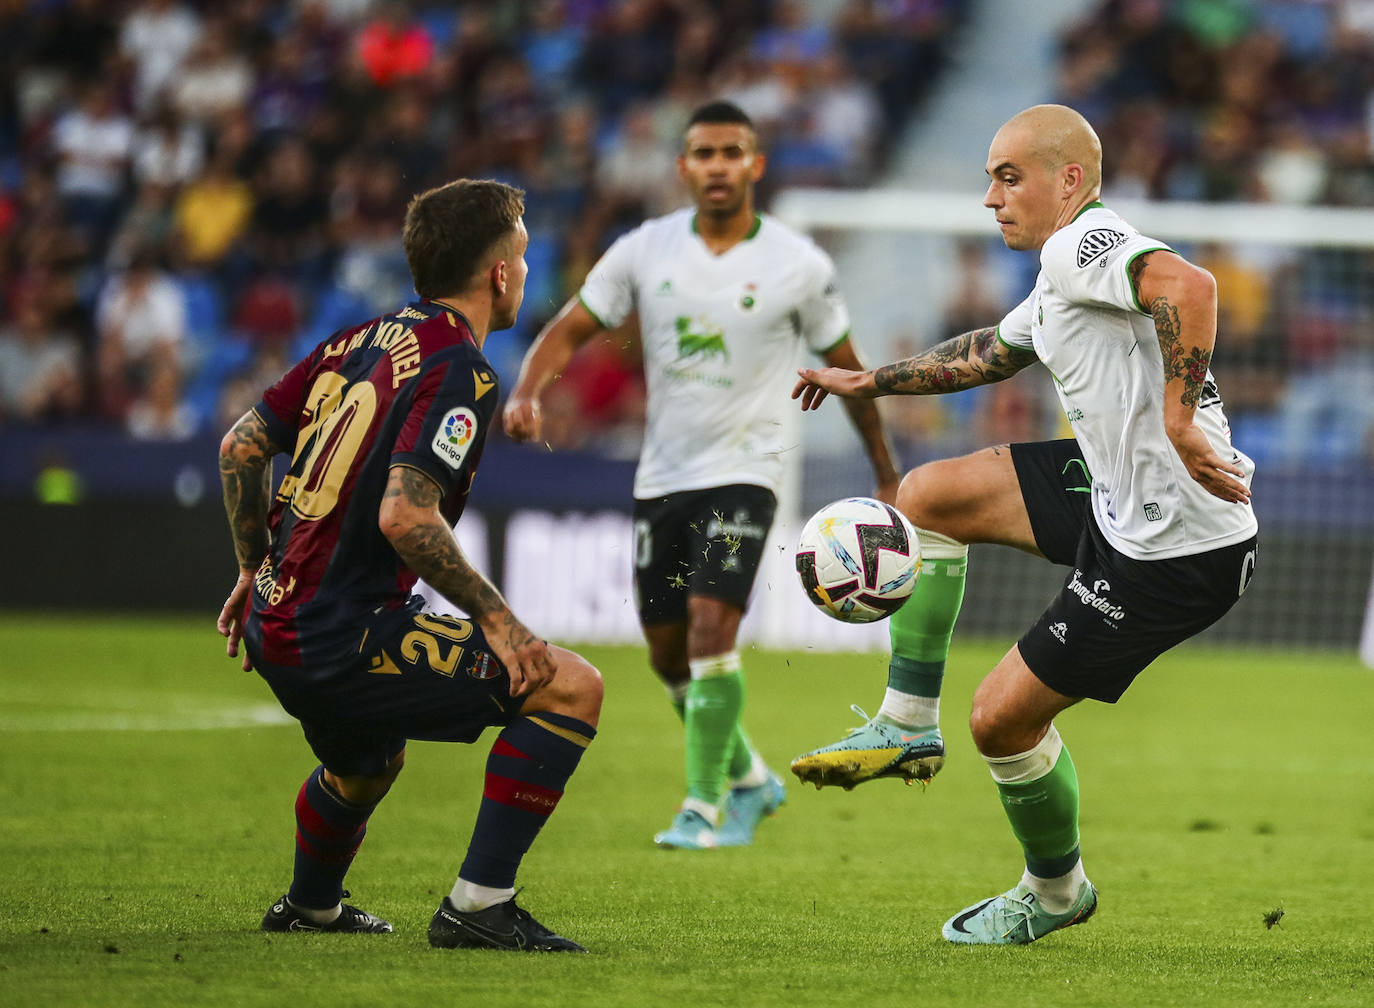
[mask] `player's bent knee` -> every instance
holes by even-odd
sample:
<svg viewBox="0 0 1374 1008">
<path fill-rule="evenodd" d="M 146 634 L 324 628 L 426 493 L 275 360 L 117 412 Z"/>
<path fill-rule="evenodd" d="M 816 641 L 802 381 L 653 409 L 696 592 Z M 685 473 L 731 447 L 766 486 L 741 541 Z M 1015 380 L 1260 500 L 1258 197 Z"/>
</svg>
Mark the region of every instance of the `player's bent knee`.
<svg viewBox="0 0 1374 1008">
<path fill-rule="evenodd" d="M 598 720 L 604 694 L 604 685 L 600 672 L 583 657 L 564 648 L 552 647 L 558 668 L 552 681 L 530 695 L 522 709 L 526 714 L 544 711 L 572 716 L 595 726 Z"/>
<path fill-rule="evenodd" d="M 897 508 L 919 528 L 946 535 L 953 535 L 955 528 L 952 521 L 963 511 L 961 489 L 966 483 L 959 466 L 959 460 L 949 459 L 926 463 L 908 472 L 900 485 L 897 497 Z"/>
</svg>

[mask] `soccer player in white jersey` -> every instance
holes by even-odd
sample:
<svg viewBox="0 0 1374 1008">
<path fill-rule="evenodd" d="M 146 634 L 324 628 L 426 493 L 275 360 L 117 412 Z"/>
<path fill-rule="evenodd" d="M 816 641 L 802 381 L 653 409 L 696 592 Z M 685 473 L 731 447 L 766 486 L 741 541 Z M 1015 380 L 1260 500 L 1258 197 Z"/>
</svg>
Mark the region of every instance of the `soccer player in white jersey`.
<svg viewBox="0 0 1374 1008">
<path fill-rule="evenodd" d="M 848 311 L 836 286 L 833 263 L 813 242 L 756 209 L 752 193 L 766 166 L 751 119 L 732 103 L 712 102 L 694 111 L 677 167 L 695 206 L 647 221 L 615 242 L 589 273 L 583 286 L 532 344 L 504 411 L 506 431 L 517 440 L 537 440 L 541 432 L 540 395 L 587 340 L 638 312 L 648 393 L 646 431 L 634 485 L 635 589 L 650 660 L 686 728 L 686 796 L 669 829 L 654 836 L 660 846 L 689 849 L 749 844 L 758 822 L 784 800 L 783 784 L 751 746 L 741 725 L 745 686 L 736 638 L 774 514 L 784 454 L 797 448 L 788 435 L 788 393 L 805 347 L 837 367 L 862 368 L 849 336 Z M 872 464 L 879 497 L 893 503 L 899 478 L 875 404 L 859 401 L 845 404 Z"/>
<path fill-rule="evenodd" d="M 1032 293 L 996 326 L 963 334 L 909 359 L 870 371 L 802 369 L 794 394 L 808 410 L 832 393 L 846 397 L 947 393 L 1002 380 L 1039 359 L 1052 374 L 1074 438 L 997 447 L 915 468 L 902 481 L 897 506 L 919 527 L 924 553 L 936 557 L 917 584 L 935 581 L 894 615 L 888 689 L 878 715 L 840 741 L 797 758 L 791 767 L 804 781 L 847 787 L 883 776 L 928 780 L 944 761 L 937 704 L 945 657 L 962 594 L 964 559 L 970 542 L 1012 546 L 1072 568 L 1062 592 L 976 689 L 970 723 L 975 744 L 988 764 L 1027 865 L 1018 884 L 955 915 L 943 927 L 944 938 L 961 944 L 1024 944 L 1090 917 L 1098 895 L 1084 873 L 1079 846 L 1077 776 L 1053 718 L 1085 697 L 1114 703 L 1154 657 L 1218 620 L 1236 601 L 1256 569 L 1256 523 L 1249 501 L 1253 463 L 1234 447 L 1209 365 L 1216 333 L 1217 303 L 1214 279 L 1160 242 L 1142 235 L 1100 202 L 1101 147 L 1090 125 L 1072 108 L 1042 104 L 1010 118 L 992 140 L 986 169 L 991 179 L 985 198 L 1011 250 L 1040 251 L 1041 270 Z"/>
</svg>

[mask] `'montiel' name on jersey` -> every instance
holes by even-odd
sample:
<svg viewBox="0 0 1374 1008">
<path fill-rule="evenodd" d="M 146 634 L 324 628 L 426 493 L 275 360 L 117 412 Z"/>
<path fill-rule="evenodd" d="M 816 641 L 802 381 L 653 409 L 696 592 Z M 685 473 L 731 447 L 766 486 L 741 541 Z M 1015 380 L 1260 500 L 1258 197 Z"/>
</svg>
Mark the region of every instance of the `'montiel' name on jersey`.
<svg viewBox="0 0 1374 1008">
<path fill-rule="evenodd" d="M 416 579 L 378 528 L 378 509 L 393 466 L 417 469 L 440 489 L 440 511 L 451 526 L 461 514 L 499 398 L 495 373 L 478 348 L 465 318 L 431 302 L 419 302 L 329 338 L 269 389 L 256 409 L 274 443 L 285 446 L 292 457 L 270 515 L 273 548 L 258 577 L 254 605 L 262 626 L 264 658 L 278 664 L 327 667 L 356 653 L 359 642 L 350 635 L 364 612 L 403 606 Z"/>
</svg>

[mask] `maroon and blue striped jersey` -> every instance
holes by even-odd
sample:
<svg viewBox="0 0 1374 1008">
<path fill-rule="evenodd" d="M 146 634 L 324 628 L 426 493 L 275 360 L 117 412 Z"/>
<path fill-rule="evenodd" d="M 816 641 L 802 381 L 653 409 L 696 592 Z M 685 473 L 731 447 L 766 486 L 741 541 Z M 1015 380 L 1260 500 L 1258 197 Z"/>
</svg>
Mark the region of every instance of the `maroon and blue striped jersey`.
<svg viewBox="0 0 1374 1008">
<path fill-rule="evenodd" d="M 358 659 L 369 616 L 405 606 L 417 579 L 379 529 L 379 510 L 392 466 L 413 466 L 441 487 L 441 514 L 452 525 L 462 513 L 499 397 L 496 375 L 477 345 L 464 317 L 436 303 L 422 301 L 329 337 L 267 391 L 255 409 L 273 441 L 292 458 L 270 512 L 271 548 L 255 579 L 250 635 L 259 639 L 263 659 L 276 665 L 331 669 Z"/>
</svg>

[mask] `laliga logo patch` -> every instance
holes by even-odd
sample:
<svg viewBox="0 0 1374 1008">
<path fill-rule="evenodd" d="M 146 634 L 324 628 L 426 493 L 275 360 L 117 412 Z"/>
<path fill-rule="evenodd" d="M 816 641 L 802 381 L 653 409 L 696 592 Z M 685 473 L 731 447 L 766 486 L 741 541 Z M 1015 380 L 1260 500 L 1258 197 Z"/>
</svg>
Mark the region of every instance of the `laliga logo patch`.
<svg viewBox="0 0 1374 1008">
<path fill-rule="evenodd" d="M 454 470 L 460 469 L 476 436 L 478 427 L 476 414 L 467 407 L 459 407 L 447 412 L 432 442 L 432 448 L 436 455 Z"/>
<path fill-rule="evenodd" d="M 1107 254 L 1113 249 L 1123 244 L 1126 240 L 1126 235 L 1110 229 L 1096 229 L 1085 234 L 1080 241 L 1077 251 L 1077 265 L 1081 268 L 1087 266 L 1097 259 L 1102 258 L 1101 265 L 1105 266 Z"/>
</svg>

